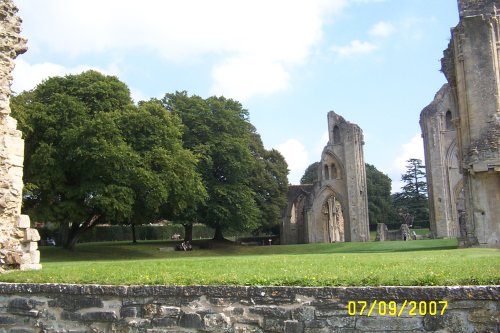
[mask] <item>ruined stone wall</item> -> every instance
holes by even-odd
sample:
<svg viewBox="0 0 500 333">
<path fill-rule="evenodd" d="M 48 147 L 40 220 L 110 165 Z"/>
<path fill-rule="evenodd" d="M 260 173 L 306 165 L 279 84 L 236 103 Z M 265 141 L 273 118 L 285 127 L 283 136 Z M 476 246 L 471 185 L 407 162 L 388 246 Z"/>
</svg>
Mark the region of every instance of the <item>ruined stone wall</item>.
<svg viewBox="0 0 500 333">
<path fill-rule="evenodd" d="M 456 124 L 457 134 L 457 141 L 460 169 L 463 176 L 465 211 L 460 217 L 461 244 L 465 246 L 483 246 L 500 247 L 500 207 L 498 203 L 500 198 L 500 78 L 500 25 L 499 0 L 459 0 L 460 22 L 452 31 L 452 37 L 449 47 L 444 53 L 442 68 L 449 83 L 453 94 L 457 95 L 458 115 Z"/>
<path fill-rule="evenodd" d="M 229 332 L 233 333 L 256 332 L 316 333 L 327 332 L 440 332 L 466 333 L 473 332 L 498 332 L 500 323 L 500 286 L 459 287 L 344 287 L 334 288 L 214 286 L 121 286 L 75 285 L 0 284 L 0 331 L 12 333 L 64 332 L 85 333 L 122 333 Z M 349 302 L 366 301 L 370 307 L 376 301 L 373 312 L 367 317 L 368 308 L 359 316 L 361 305 L 356 303 L 355 315 L 349 315 Z M 399 310 L 407 304 L 401 313 L 390 315 L 388 308 L 377 303 L 395 301 Z M 442 314 L 438 301 L 447 301 L 448 305 Z M 429 314 L 431 301 L 438 304 L 433 314 Z M 418 302 L 414 313 L 410 313 L 411 301 Z"/>
<path fill-rule="evenodd" d="M 332 195 L 341 206 L 341 215 L 339 220 L 343 221 L 341 227 L 341 241 L 369 241 L 368 206 L 366 188 L 366 177 L 363 150 L 364 143 L 362 129 L 357 125 L 349 122 L 331 110 L 327 116 L 328 123 L 329 141 L 323 150 L 318 172 L 318 181 L 314 184 L 313 197 L 313 203 L 311 211 L 312 221 L 317 236 L 323 232 L 323 236 L 311 240 L 311 242 L 326 242 L 327 225 L 326 202 Z"/>
<path fill-rule="evenodd" d="M 280 228 L 280 244 L 298 244 L 307 243 L 308 238 L 307 231 L 307 212 L 311 204 L 309 200 L 313 185 L 311 184 L 306 184 L 304 185 L 291 185 L 288 187 L 287 200 L 287 206 L 284 211 Z"/>
<path fill-rule="evenodd" d="M 494 5 L 498 10 L 498 0 L 458 0 L 459 9 L 459 13 L 461 17 L 466 16 L 471 16 L 485 14 L 491 14 L 494 10 Z"/>
<path fill-rule="evenodd" d="M 416 237 L 407 224 L 402 224 L 399 230 L 389 230 L 386 224 L 382 223 L 377 223 L 377 230 L 376 237 L 375 241 L 408 241 L 416 239 Z"/>
<path fill-rule="evenodd" d="M 459 203 L 463 188 L 462 177 L 459 171 L 458 159 L 456 145 L 456 132 L 454 123 L 458 116 L 458 112 L 453 94 L 449 85 L 445 84 L 436 95 L 434 99 L 420 114 L 420 122 L 425 154 L 425 161 L 428 190 L 430 226 L 431 232 L 434 237 L 459 237 L 459 225 L 458 221 L 459 209 L 463 209 Z"/>
<path fill-rule="evenodd" d="M 329 140 L 323 151 L 317 172 L 318 178 L 313 185 L 291 186 L 288 195 L 288 204 L 283 215 L 281 244 L 307 243 L 319 243 L 353 241 L 369 241 L 368 201 L 363 146 L 363 133 L 360 127 L 347 121 L 341 116 L 330 110 L 327 116 L 328 124 Z M 302 191 L 299 196 L 298 190 Z"/>
<path fill-rule="evenodd" d="M 356 125 L 350 125 L 350 131 L 345 146 L 346 153 L 345 157 L 346 161 L 346 171 L 347 191 L 349 210 L 350 222 L 349 220 L 350 228 L 350 241 L 369 241 L 369 228 L 368 205 L 366 175 L 363 146 L 364 144 L 364 138 L 363 133 L 360 127 Z"/>
<path fill-rule="evenodd" d="M 0 272 L 9 268 L 32 269 L 42 268 L 39 264 L 39 251 L 37 250 L 38 232 L 30 227 L 29 216 L 21 215 L 22 193 L 22 184 L 24 152 L 24 142 L 21 136 L 21 132 L 16 129 L 17 123 L 10 115 L 9 99 L 11 95 L 12 72 L 15 58 L 26 51 L 26 40 L 20 37 L 20 28 L 21 20 L 16 15 L 17 9 L 10 0 L 0 0 L 0 137 Z"/>
</svg>

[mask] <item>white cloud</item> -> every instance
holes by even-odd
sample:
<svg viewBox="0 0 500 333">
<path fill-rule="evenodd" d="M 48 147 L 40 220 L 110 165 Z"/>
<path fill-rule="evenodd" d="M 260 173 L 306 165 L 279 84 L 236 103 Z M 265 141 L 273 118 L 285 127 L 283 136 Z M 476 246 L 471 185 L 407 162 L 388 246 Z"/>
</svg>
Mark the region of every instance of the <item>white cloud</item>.
<svg viewBox="0 0 500 333">
<path fill-rule="evenodd" d="M 286 90 L 289 85 L 289 75 L 280 63 L 275 63 L 271 62 L 267 59 L 256 59 L 252 57 L 240 57 L 231 59 L 220 65 L 215 66 L 212 72 L 214 82 L 211 90 L 212 94 L 222 95 L 244 101 L 255 95 L 267 95 Z"/>
<path fill-rule="evenodd" d="M 317 158 L 319 161 L 319 158 L 324 148 L 328 142 L 329 140 L 329 135 L 328 130 L 325 130 L 322 135 L 320 140 L 318 142 L 315 149 L 315 153 L 318 155 Z"/>
<path fill-rule="evenodd" d="M 376 37 L 387 37 L 391 35 L 395 30 L 395 28 L 393 24 L 389 22 L 381 21 L 377 23 L 370 29 L 369 34 Z"/>
<path fill-rule="evenodd" d="M 222 58 L 213 69 L 213 90 L 223 90 L 228 98 L 232 93 L 249 97 L 255 94 L 279 92 L 289 86 L 289 76 L 286 72 L 287 66 L 301 64 L 306 61 L 312 49 L 322 38 L 322 29 L 324 22 L 329 21 L 348 4 L 348 0 L 244 0 L 240 1 L 226 0 L 173 0 L 169 1 L 143 0 L 139 3 L 131 0 L 38 0 L 18 0 L 17 4 L 24 21 L 24 34 L 30 42 L 30 49 L 35 51 L 44 49 L 55 53 L 77 56 L 102 53 L 110 51 L 117 52 L 140 49 L 149 52 L 159 54 L 168 61 L 189 62 L 215 55 Z M 251 82 L 234 88 L 235 76 L 241 81 Z M 256 79 L 264 86 L 260 90 L 255 83 Z"/>
<path fill-rule="evenodd" d="M 340 46 L 333 46 L 332 49 L 338 56 L 344 58 L 357 55 L 368 54 L 372 52 L 378 48 L 378 46 L 372 43 L 368 42 L 364 42 L 357 40 L 352 40 L 349 45 L 338 47 Z"/>
<path fill-rule="evenodd" d="M 150 100 L 151 97 L 146 96 L 142 91 L 134 88 L 129 87 L 131 96 L 134 102 L 137 103 L 140 101 L 146 101 Z"/>
<path fill-rule="evenodd" d="M 55 76 L 61 76 L 69 74 L 76 74 L 90 69 L 94 69 L 102 73 L 109 75 L 118 75 L 119 71 L 116 65 L 112 64 L 107 67 L 109 68 L 101 68 L 93 66 L 84 65 L 68 68 L 61 65 L 48 62 L 36 64 L 31 64 L 19 58 L 15 60 L 15 68 L 12 74 L 14 79 L 12 89 L 17 93 L 35 88 L 40 83 L 47 78 Z"/>
<path fill-rule="evenodd" d="M 402 174 L 406 172 L 407 159 L 414 158 L 420 159 L 424 162 L 425 159 L 424 154 L 423 143 L 420 132 L 412 137 L 410 141 L 402 145 L 402 152 L 394 159 L 391 170 L 390 175 L 393 181 L 392 184 L 392 191 L 395 192 L 399 191 L 402 186 L 404 185 L 400 179 Z"/>
<path fill-rule="evenodd" d="M 307 151 L 305 147 L 301 142 L 296 139 L 291 139 L 286 140 L 287 141 L 274 147 L 276 149 L 284 156 L 290 170 L 289 179 L 290 184 L 299 184 L 300 180 L 305 170 L 309 164 L 309 156 Z"/>
</svg>

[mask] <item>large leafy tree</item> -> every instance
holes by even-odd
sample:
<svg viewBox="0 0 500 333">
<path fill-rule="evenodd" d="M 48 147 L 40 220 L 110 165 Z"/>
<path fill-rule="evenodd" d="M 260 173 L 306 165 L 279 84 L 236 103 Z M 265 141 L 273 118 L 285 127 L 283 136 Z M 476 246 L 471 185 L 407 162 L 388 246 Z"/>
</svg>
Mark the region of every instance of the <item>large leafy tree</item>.
<svg viewBox="0 0 500 333">
<path fill-rule="evenodd" d="M 318 180 L 318 174 L 319 162 L 314 162 L 307 167 L 303 175 L 300 180 L 300 184 L 312 184 Z"/>
<path fill-rule="evenodd" d="M 250 139 L 250 147 L 254 160 L 254 166 L 251 175 L 251 185 L 255 193 L 255 200 L 259 210 L 258 223 L 258 227 L 253 231 L 258 232 L 266 232 L 279 233 L 279 225 L 283 208 L 286 206 L 287 202 L 286 194 L 288 190 L 288 167 L 284 157 L 276 149 L 266 150 L 259 135 L 253 130 Z"/>
<path fill-rule="evenodd" d="M 396 222 L 396 218 L 394 210 L 392 206 L 391 189 L 391 179 L 385 174 L 380 171 L 374 166 L 369 163 L 365 164 L 366 169 L 367 191 L 370 227 L 375 228 L 378 223 L 393 224 Z"/>
<path fill-rule="evenodd" d="M 176 212 L 188 206 L 187 202 L 202 202 L 204 193 L 200 178 L 195 172 L 196 158 L 182 146 L 181 138 L 182 134 L 180 121 L 163 109 L 159 103 L 149 102 L 137 107 L 132 103 L 127 86 L 115 77 L 103 75 L 92 70 L 81 74 L 50 78 L 31 91 L 15 96 L 11 102 L 14 116 L 18 119 L 26 141 L 24 182 L 26 191 L 24 207 L 34 219 L 59 223 L 65 235 L 64 246 L 72 249 L 81 234 L 99 223 L 126 223 L 149 220 L 159 215 L 165 206 Z M 201 190 L 201 195 L 186 198 L 197 190 Z M 178 196 L 182 189 L 188 191 L 186 196 Z M 185 173 L 191 177 L 184 179 Z"/>
<path fill-rule="evenodd" d="M 281 207 L 285 205 L 286 165 L 281 155 L 275 151 L 266 151 L 248 118 L 248 113 L 239 102 L 221 97 L 212 97 L 205 99 L 198 96 L 188 96 L 186 92 L 177 92 L 173 94 L 166 94 L 162 101 L 167 110 L 180 117 L 185 127 L 183 138 L 184 146 L 197 154 L 199 160 L 198 171 L 202 176 L 208 195 L 206 202 L 198 208 L 191 221 L 204 223 L 215 229 L 214 240 L 223 240 L 223 230 L 255 230 L 265 224 L 276 223 Z M 185 227 L 189 225 L 190 221 L 185 221 Z"/>
<path fill-rule="evenodd" d="M 411 158 L 407 162 L 406 171 L 401 178 L 405 184 L 401 189 L 402 191 L 393 195 L 393 202 L 400 216 L 402 222 L 422 227 L 429 227 L 429 212 L 427 194 L 427 185 L 426 180 L 425 167 L 420 159 Z"/>
<path fill-rule="evenodd" d="M 206 191 L 200 175 L 196 170 L 197 160 L 193 153 L 182 146 L 182 123 L 178 117 L 168 112 L 158 100 L 153 100 L 146 102 L 140 102 L 137 109 L 122 113 L 120 117 L 120 127 L 125 140 L 140 156 L 143 162 L 149 170 L 153 171 L 153 177 L 144 177 L 139 184 L 148 183 L 148 187 L 136 187 L 135 191 L 137 195 L 134 206 L 134 212 L 131 219 L 132 226 L 151 221 L 160 217 L 176 220 L 182 219 L 190 216 L 192 211 L 206 198 Z M 160 206 L 156 205 L 159 202 L 164 202 Z"/>
</svg>

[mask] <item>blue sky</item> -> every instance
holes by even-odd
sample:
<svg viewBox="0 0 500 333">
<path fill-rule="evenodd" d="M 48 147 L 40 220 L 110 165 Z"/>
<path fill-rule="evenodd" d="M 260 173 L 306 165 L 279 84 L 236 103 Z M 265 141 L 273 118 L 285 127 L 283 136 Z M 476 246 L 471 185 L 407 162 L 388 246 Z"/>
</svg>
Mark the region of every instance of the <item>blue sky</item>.
<svg viewBox="0 0 500 333">
<path fill-rule="evenodd" d="M 442 52 L 449 42 L 450 30 L 459 21 L 456 0 L 159 0 L 16 0 L 23 23 L 23 36 L 28 39 L 28 52 L 16 60 L 13 89 L 16 93 L 31 88 L 49 76 L 77 73 L 90 68 L 117 76 L 128 85 L 135 100 L 162 97 L 165 93 L 185 90 L 190 94 L 202 96 L 221 95 L 238 100 L 250 113 L 250 120 L 257 128 L 266 147 L 280 149 L 289 163 L 291 184 L 298 183 L 307 165 L 320 159 L 321 151 L 327 140 L 326 112 L 333 110 L 362 128 L 365 136 L 365 162 L 374 165 L 393 179 L 393 191 L 398 191 L 406 159 L 412 157 L 423 158 L 423 150 L 418 121 L 420 110 L 429 103 L 446 80 L 439 71 Z"/>
</svg>

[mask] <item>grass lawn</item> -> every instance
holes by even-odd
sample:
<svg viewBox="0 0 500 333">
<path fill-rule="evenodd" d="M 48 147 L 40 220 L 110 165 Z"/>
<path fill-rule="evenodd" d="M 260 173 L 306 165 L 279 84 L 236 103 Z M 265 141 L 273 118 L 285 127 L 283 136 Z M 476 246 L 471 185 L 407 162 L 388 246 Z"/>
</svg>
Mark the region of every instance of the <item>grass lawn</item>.
<svg viewBox="0 0 500 333">
<path fill-rule="evenodd" d="M 90 243 L 78 245 L 73 253 L 54 247 L 41 247 L 43 269 L 39 271 L 11 272 L 0 276 L 0 281 L 26 283 L 63 283 L 127 285 L 142 284 L 183 285 L 203 284 L 262 285 L 340 286 L 383 285 L 475 285 L 500 284 L 500 250 L 478 248 L 470 249 L 457 249 L 457 241 L 453 239 L 437 240 L 320 244 L 273 246 L 253 246 L 217 245 L 210 249 L 187 252 L 160 251 L 159 248 L 174 246 L 171 242 L 149 241 L 133 245 L 129 242 Z"/>
</svg>

